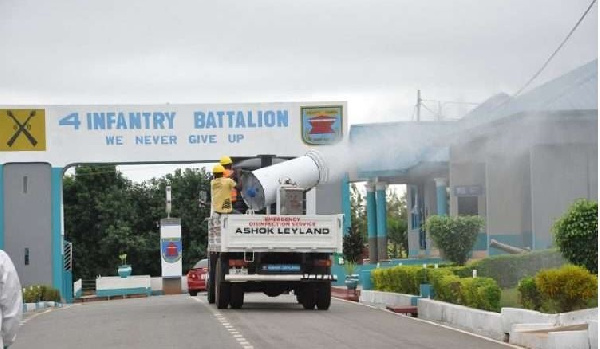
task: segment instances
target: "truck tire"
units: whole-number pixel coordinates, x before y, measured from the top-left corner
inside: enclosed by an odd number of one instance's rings
[[[190,296],[197,296],[198,292],[197,290],[189,290],[188,292]]]
[[[311,310],[309,309],[314,309],[316,304],[316,294],[315,285],[312,283],[306,283],[303,288],[302,292],[301,293],[301,299],[304,309]]]
[[[231,295],[230,304],[232,309],[239,309],[243,306],[244,300],[244,291],[242,285],[238,283],[234,283],[232,284],[231,285]]]
[[[214,304],[215,302],[215,284],[214,286],[215,274],[216,264],[214,261],[215,257],[213,256],[209,256],[209,270],[207,284],[207,296],[209,304]]]
[[[326,282],[319,284],[317,288],[317,298],[316,303],[317,309],[322,310],[328,310],[331,304],[331,284],[327,282]]]
[[[230,297],[230,284],[224,281],[224,272],[222,262],[220,257],[217,261],[217,266],[215,278],[215,299],[218,309],[227,309],[229,305]]]
[[[296,289],[294,292],[296,297],[297,303],[302,304],[302,296],[301,291],[300,289]]]

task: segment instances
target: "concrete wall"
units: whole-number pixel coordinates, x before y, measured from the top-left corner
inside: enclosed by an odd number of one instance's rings
[[[458,214],[458,209],[457,198],[454,192],[454,187],[459,186],[479,185],[485,188],[485,163],[460,162],[454,163],[452,157],[455,155],[456,151],[451,151],[450,178],[449,182],[450,186],[450,215],[455,216]],[[478,212],[481,217],[486,217],[486,194],[485,192],[480,196],[478,198]]]
[[[47,164],[8,164],[3,167],[4,173],[3,193],[4,197],[4,248],[11,258],[16,268],[23,286],[38,284],[52,285],[52,262],[51,239],[52,235],[51,204],[51,167]],[[25,248],[29,248],[29,264],[25,265]]]
[[[532,247],[531,240],[531,234],[530,171],[529,154],[523,154],[517,157],[501,156],[489,156],[486,161],[486,196],[488,213],[486,219],[486,226],[490,239],[495,239],[501,242],[521,247]],[[501,252],[498,250],[490,249],[490,253]]]
[[[359,302],[371,305],[380,308],[384,308],[388,306],[413,306],[417,305],[417,300],[421,297],[407,294],[401,294],[371,290],[361,290],[359,300]]]
[[[502,330],[502,314],[470,308],[464,306],[423,298],[418,299],[418,308],[419,318],[448,324],[456,328],[498,340],[504,340],[504,333]]]
[[[583,198],[597,200],[597,160],[598,154],[597,145],[566,145],[536,145],[531,150],[531,183],[532,211],[533,222],[532,227],[536,249],[542,249],[552,245],[552,236],[551,229],[555,220],[561,216],[576,199]]]

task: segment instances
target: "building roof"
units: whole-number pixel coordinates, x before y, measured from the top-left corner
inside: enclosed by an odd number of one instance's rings
[[[526,93],[514,98],[504,93],[495,95],[467,114],[460,122],[462,128],[469,128],[516,115],[531,112],[542,112],[598,110],[598,61],[594,60],[570,72],[533,89]]]
[[[458,122],[398,122],[352,125],[350,129],[350,142],[358,173],[375,176],[379,173],[404,173],[422,163],[443,163],[449,161],[449,149],[450,139],[460,138],[474,128],[487,125],[497,121],[526,113],[534,113],[538,115],[546,113],[554,114],[561,111],[594,111],[597,118],[598,100],[598,61],[594,60],[568,73],[539,86],[517,97],[512,97],[504,93],[496,94],[474,109]]]

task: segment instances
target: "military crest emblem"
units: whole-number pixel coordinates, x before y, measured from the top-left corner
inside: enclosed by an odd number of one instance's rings
[[[305,143],[311,145],[325,145],[334,144],[340,141],[343,135],[343,106],[315,106],[313,107],[301,107],[302,129],[302,138]]]

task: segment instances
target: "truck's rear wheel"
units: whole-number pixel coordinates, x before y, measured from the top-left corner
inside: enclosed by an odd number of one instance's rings
[[[230,284],[224,281],[224,273],[221,258],[217,259],[217,266],[215,278],[215,295],[217,307],[219,309],[227,309],[229,305],[230,297]]]
[[[235,283],[234,282],[231,286],[231,298],[230,302],[232,310],[233,309],[239,309],[243,306],[244,300],[244,291],[242,285]]]
[[[306,283],[303,288],[301,294],[301,299],[304,309],[314,309],[316,304],[316,294],[315,285],[312,283]]]
[[[326,310],[330,307],[331,303],[331,284],[327,282],[328,283],[323,283],[319,284],[317,288],[317,294],[316,305],[319,310]]]
[[[209,304],[214,304],[215,302],[215,287],[214,282],[216,278],[215,279],[215,274],[216,264],[214,261],[215,257],[213,256],[209,256],[209,268],[207,284],[207,296]]]

